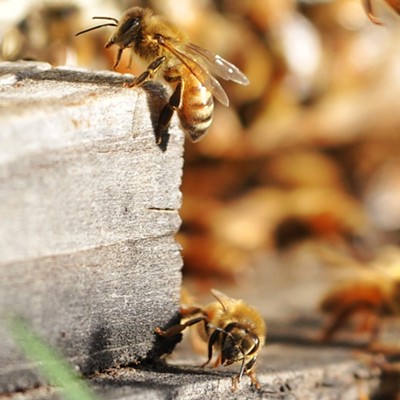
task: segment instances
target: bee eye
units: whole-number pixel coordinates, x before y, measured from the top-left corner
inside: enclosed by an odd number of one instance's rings
[[[119,29],[120,34],[124,34],[128,32],[130,32],[137,29],[140,23],[139,19],[137,18],[128,18],[122,23]]]

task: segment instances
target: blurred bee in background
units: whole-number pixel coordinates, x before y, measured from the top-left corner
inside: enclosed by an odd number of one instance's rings
[[[398,301],[400,300],[400,281],[396,283],[397,289],[387,287],[386,282],[379,281],[371,282],[356,281],[334,290],[327,295],[323,300],[321,304],[321,310],[332,315],[332,320],[328,326],[324,329],[323,339],[328,340],[353,317],[358,315],[363,317],[360,326],[360,330],[365,330],[370,332],[369,342],[373,342],[379,334],[381,318],[390,315],[396,315],[400,310]]]
[[[367,15],[372,22],[379,25],[382,25],[383,23],[380,18],[378,18],[375,14],[373,10],[372,4],[372,0],[363,0],[364,7],[366,11]],[[386,3],[390,5],[393,10],[398,14],[400,14],[400,1],[398,0],[386,0]]]
[[[196,141],[204,135],[212,122],[214,105],[213,96],[226,107],[230,104],[226,93],[218,81],[213,75],[245,85],[249,83],[248,79],[238,68],[221,57],[209,51],[188,42],[182,32],[159,16],[155,16],[151,10],[139,7],[133,7],[124,14],[121,21],[108,17],[94,17],[94,19],[102,19],[109,22],[78,32],[78,35],[106,26],[116,26],[115,31],[105,45],[106,49],[114,45],[119,47],[114,66],[114,70],[120,62],[123,51],[129,49],[149,64],[146,70],[132,81],[129,87],[139,86],[149,80],[153,79],[157,73],[161,74],[163,79],[172,87],[173,93],[160,114],[156,130],[156,142],[160,144],[174,112],[177,111],[182,127],[189,135],[192,140]]]
[[[373,345],[380,333],[383,318],[390,316],[400,316],[400,271],[399,267],[400,253],[393,248],[381,253],[373,262],[363,265],[359,265],[356,276],[330,291],[322,300],[320,304],[321,311],[331,316],[331,320],[323,330],[322,340],[330,340],[341,329],[346,326],[348,322],[358,320],[358,332],[369,332],[368,344]]]
[[[201,366],[205,366],[213,359],[213,347],[219,352],[213,367],[230,365],[236,362],[242,362],[239,374],[233,378],[232,390],[236,390],[238,384],[245,373],[249,376],[253,385],[259,389],[260,385],[255,375],[254,366],[259,352],[265,343],[266,333],[266,326],[264,320],[257,310],[243,301],[231,298],[216,290],[211,290],[217,301],[211,303],[203,308],[193,307],[181,310],[182,318],[194,317],[181,324],[172,326],[166,330],[156,327],[155,333],[161,336],[168,337],[177,335],[190,326],[198,324],[198,333],[203,340],[208,343],[208,360]]]
[[[71,38],[79,25],[80,10],[77,6],[70,4],[57,3],[55,4],[46,4],[40,7],[32,7],[24,18],[19,21],[5,30],[1,38],[0,49],[0,59],[10,61],[21,60],[19,59],[30,60],[45,61],[55,65],[61,65],[74,62],[71,58],[76,57],[77,49],[74,48]]]

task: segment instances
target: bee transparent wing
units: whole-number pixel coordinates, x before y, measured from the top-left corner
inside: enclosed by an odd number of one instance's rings
[[[223,79],[228,81],[230,80],[243,85],[249,85],[249,80],[245,74],[237,67],[220,56],[215,54],[208,50],[191,43],[185,44],[185,49],[187,53],[192,55],[193,58],[198,62],[204,62],[211,73],[222,78]]]
[[[219,102],[225,106],[229,106],[229,100],[226,93],[217,79],[213,76],[209,70],[208,65],[205,61],[199,54],[195,55],[192,51],[188,50],[189,48],[186,44],[180,43],[174,43],[164,38],[160,43],[182,62],[200,82],[204,86],[208,89]]]

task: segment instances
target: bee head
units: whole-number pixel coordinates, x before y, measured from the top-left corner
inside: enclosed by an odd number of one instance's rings
[[[115,44],[119,47],[116,61],[113,67],[114,69],[118,66],[123,50],[130,47],[134,47],[136,42],[140,41],[140,36],[144,21],[151,19],[152,13],[151,9],[146,9],[139,7],[132,7],[125,13],[120,21],[111,17],[100,17],[102,16],[93,17],[93,19],[105,20],[110,21],[103,24],[92,27],[79,32],[75,35],[75,37],[93,30],[108,26],[113,26],[117,28],[105,44],[105,48],[108,48]]]
[[[143,20],[151,17],[152,13],[151,9],[146,9],[139,7],[133,7],[127,10],[120,21],[111,17],[107,17],[97,16],[92,18],[94,19],[110,21],[109,22],[86,29],[77,33],[76,36],[107,26],[113,26],[117,28],[105,45],[106,49],[115,44],[122,49],[129,47],[132,47],[141,29]]]
[[[124,15],[119,23],[117,28],[105,45],[106,48],[108,48],[114,44],[118,45],[122,49],[133,46],[137,38],[141,28],[143,19],[148,16],[150,10],[139,7],[133,7],[128,10]]]
[[[253,365],[255,361],[257,352],[259,348],[260,342],[258,336],[251,332],[241,325],[237,323],[229,323],[224,329],[222,334],[221,351],[221,361],[223,365],[229,365],[235,362],[240,361],[249,360],[246,365],[246,369],[250,369]]]

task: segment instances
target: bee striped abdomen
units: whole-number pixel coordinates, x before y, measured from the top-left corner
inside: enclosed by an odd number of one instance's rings
[[[184,84],[183,89],[181,106],[177,111],[182,127],[189,135],[193,141],[199,140],[206,132],[212,123],[214,104],[212,95],[195,77],[189,76]]]

